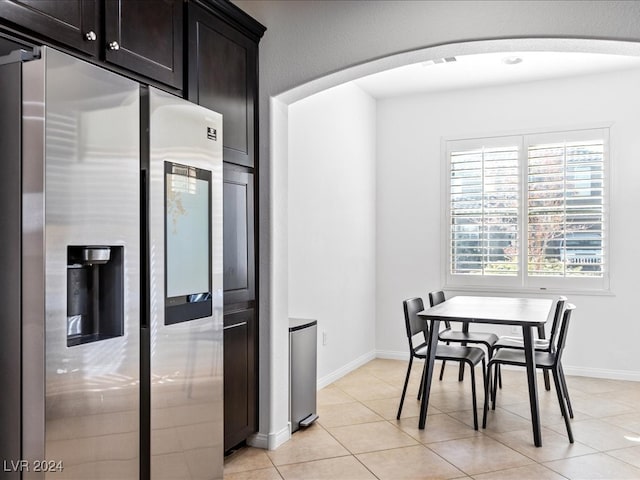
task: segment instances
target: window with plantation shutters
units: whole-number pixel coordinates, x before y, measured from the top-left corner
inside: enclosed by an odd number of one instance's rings
[[[607,196],[606,181],[608,128],[575,131],[446,141],[446,154],[448,163],[447,194],[447,284],[451,286],[486,286],[542,289],[569,288],[600,290],[608,288],[607,261]]]

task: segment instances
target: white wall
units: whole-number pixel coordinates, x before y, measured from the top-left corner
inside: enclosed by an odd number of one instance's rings
[[[638,45],[625,42],[640,42],[640,2],[614,1],[423,1],[377,1],[233,0],[239,7],[269,28],[260,44],[260,81],[259,210],[259,276],[260,358],[259,433],[254,444],[272,449],[286,439],[288,393],[286,351],[288,314],[287,191],[287,105],[292,94],[297,101],[307,95],[365,74],[423,59],[461,54],[466,44],[482,39],[482,45],[470,48],[466,53],[477,53],[491,47],[489,40],[500,39],[503,50],[522,49],[522,39],[531,38],[532,49],[546,42],[561,48],[569,42],[568,50],[595,51],[579,39],[617,39],[614,49],[621,51]],[[283,92],[291,94],[286,99]]]
[[[327,90],[292,104],[289,109],[289,145],[288,192],[289,316],[318,319],[318,381],[321,386],[332,382],[345,368],[372,359],[375,355],[375,198],[375,139],[376,111],[375,100],[354,84],[347,84]],[[327,337],[326,345],[321,344],[323,331]]]
[[[640,360],[637,354],[637,340],[640,336],[640,325],[634,312],[640,283],[636,260],[638,256],[637,239],[640,234],[640,223],[636,219],[640,201],[638,153],[640,149],[640,69],[621,72],[503,87],[477,89],[382,100],[378,102],[377,228],[378,248],[377,320],[376,346],[383,355],[393,356],[393,352],[406,352],[406,341],[401,325],[401,299],[414,295],[425,297],[428,291],[442,288],[441,261],[442,158],[441,138],[471,135],[480,136],[611,124],[611,203],[610,208],[611,286],[613,295],[603,296],[567,294],[578,308],[573,316],[569,342],[564,363],[568,374],[573,373],[640,380]]]

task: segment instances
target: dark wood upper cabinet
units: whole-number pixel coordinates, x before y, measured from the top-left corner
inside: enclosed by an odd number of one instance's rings
[[[223,131],[224,161],[250,167],[255,167],[254,106],[257,100],[257,43],[199,5],[188,4],[188,28],[189,48],[187,96],[189,100],[221,113],[223,117]]]
[[[179,90],[183,89],[183,33],[184,5],[182,0],[107,0],[103,3],[97,0],[0,0],[0,18],[4,24],[9,22],[25,29],[44,41],[52,40],[51,45],[79,51],[87,55],[96,63],[105,62]]]
[[[0,4],[0,17],[4,20],[25,28],[40,35],[92,56],[98,56],[101,46],[99,40],[100,24],[98,0],[2,0]]]
[[[176,0],[105,0],[105,60],[112,63],[179,89],[182,89],[183,67],[183,1]]]

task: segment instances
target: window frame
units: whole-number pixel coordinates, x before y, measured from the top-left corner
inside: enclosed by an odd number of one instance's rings
[[[442,267],[444,288],[460,291],[466,290],[543,292],[610,293],[611,261],[611,240],[610,236],[611,214],[611,149],[610,145],[611,125],[601,125],[572,128],[536,130],[504,134],[445,137],[441,138],[441,155],[443,163],[443,175],[441,183],[443,195],[441,249]],[[583,278],[577,277],[536,277],[528,274],[528,165],[528,147],[533,143],[557,143],[561,138],[568,142],[594,139],[594,134],[603,139],[603,198],[602,203],[604,211],[603,230],[603,261],[604,269],[602,277]],[[519,206],[518,237],[519,245],[518,274],[514,276],[490,275],[468,275],[452,273],[451,222],[451,152],[469,150],[478,148],[484,143],[485,147],[517,145],[519,154],[518,168],[519,184]]]

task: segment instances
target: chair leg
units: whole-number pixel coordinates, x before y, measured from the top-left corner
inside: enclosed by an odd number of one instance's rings
[[[483,388],[485,384],[487,379],[486,376],[487,376],[486,369],[486,363],[484,357],[482,360],[482,365],[483,383]]]
[[[439,381],[442,381],[443,379],[444,372],[446,363],[446,360],[442,360],[442,363],[440,372],[439,377]]]
[[[564,419],[567,432],[570,443],[574,443],[574,440],[571,428],[569,417],[564,398],[562,385],[560,379],[560,370],[553,369],[552,374],[560,408]]]
[[[475,370],[474,365],[468,361],[471,373],[472,397],[473,412],[474,422],[474,430],[478,430],[477,406],[476,390],[475,377]]]
[[[486,428],[487,416],[488,411],[491,387],[491,370],[492,364],[490,360],[489,362],[486,371],[485,381],[484,388],[485,389],[484,396],[483,421],[483,428]]]
[[[498,386],[499,387],[501,388],[501,381],[500,383],[499,379],[501,376],[501,368],[499,364],[498,364],[494,366],[495,374],[496,375],[494,375],[492,388],[490,390],[491,399],[493,400],[497,391]]]
[[[498,382],[498,386],[501,390],[502,388],[502,381],[501,370],[500,365],[497,365],[497,369],[495,377],[494,382]],[[494,351],[491,345],[487,344],[485,344],[489,358],[490,361],[493,356],[494,352]]]
[[[496,402],[497,392],[498,383],[496,379],[494,378],[493,385],[493,391],[491,396],[492,402],[492,410],[495,410],[496,406]],[[500,364],[496,363],[495,365],[494,363],[494,377],[496,377],[497,377],[500,368]]]
[[[423,370],[421,376],[420,384],[417,397],[417,400],[420,401],[423,387],[424,377],[425,372],[427,367],[427,363],[425,358],[425,360]]]
[[[460,362],[458,376],[458,381],[461,382],[462,382],[464,378],[464,374],[465,362]],[[463,343],[462,346],[467,345]]]
[[[545,389],[549,392],[551,388],[550,383],[549,373],[547,369],[544,369],[543,374]]]
[[[399,420],[401,415],[402,410],[406,392],[410,376],[412,365],[413,360],[413,356],[411,356],[409,362],[402,393],[396,419]]]
[[[443,379],[444,372],[446,363],[446,360],[442,360],[442,363],[440,372],[439,377],[439,381],[442,381]],[[450,342],[448,341],[447,340],[446,345],[450,345]]]
[[[485,420],[484,415],[484,403],[486,403],[486,384],[487,378],[486,363],[484,357],[482,360],[482,383],[484,392],[483,392],[485,396],[483,404],[483,428],[485,428],[485,423],[484,425]]]
[[[574,418],[573,410],[570,399],[568,389],[564,372],[561,364],[558,365],[560,379],[562,384],[564,397],[566,401],[567,406],[570,418]]]

